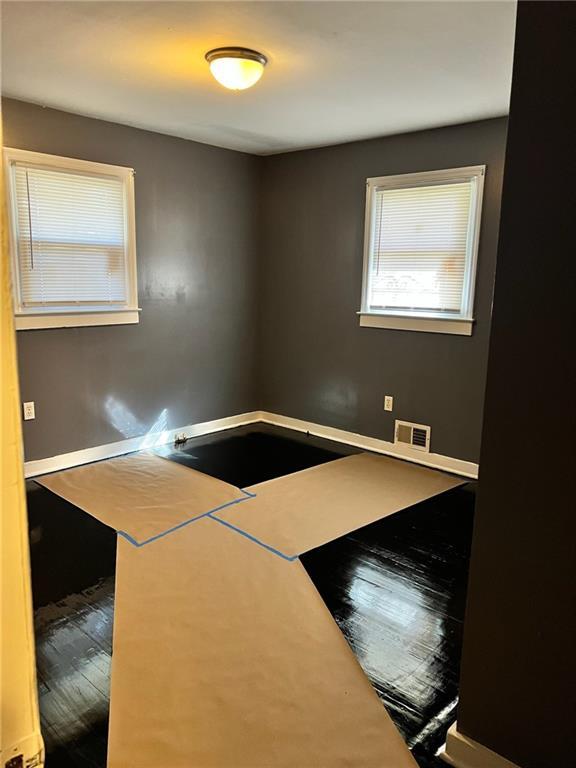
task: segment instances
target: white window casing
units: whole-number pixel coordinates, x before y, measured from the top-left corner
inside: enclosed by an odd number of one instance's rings
[[[485,166],[473,166],[446,170],[371,178],[367,180],[364,262],[361,311],[360,326],[464,335],[472,335],[474,297]]]
[[[137,288],[133,169],[129,168],[8,148],[4,150],[10,232],[15,321],[16,330],[97,325],[137,323],[139,319]]]

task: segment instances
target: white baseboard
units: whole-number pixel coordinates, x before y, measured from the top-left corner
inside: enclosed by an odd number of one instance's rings
[[[355,433],[302,420],[262,411],[260,420],[267,423],[299,431],[308,432],[316,436],[405,460],[415,463],[475,479],[478,477],[478,464],[460,459],[445,456],[440,454],[426,453],[380,439],[366,436]]]
[[[260,412],[256,411],[187,426],[155,433],[149,433],[143,436],[136,437],[42,459],[25,462],[25,477],[29,478],[92,462],[97,461],[164,444],[173,443],[177,435],[184,433],[188,438],[208,434],[259,421]]]
[[[20,755],[24,756],[22,765],[32,768],[40,767],[44,765],[44,746],[42,737],[40,732],[34,732],[16,743],[8,746],[2,746],[0,753],[0,765],[4,766],[12,759],[16,758]]]
[[[310,434],[363,449],[383,454],[471,478],[478,478],[478,464],[433,453],[424,453],[383,440],[264,411],[253,411],[229,417],[127,439],[116,442],[42,459],[25,462],[25,477],[29,478],[96,461],[156,446],[174,442],[176,435],[184,434],[189,438],[212,433],[252,423],[262,422]]]
[[[517,765],[477,742],[461,734],[457,729],[457,722],[450,727],[447,736],[446,743],[439,753],[439,757],[445,762],[455,768],[520,768]]]

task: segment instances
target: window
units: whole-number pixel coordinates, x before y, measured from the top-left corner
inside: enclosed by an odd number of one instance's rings
[[[5,157],[8,179],[8,197],[11,229],[12,273],[16,329],[23,329],[130,323],[138,323],[134,213],[133,174],[132,169],[6,148]]]
[[[363,326],[471,335],[473,324],[473,300],[485,165],[441,171],[373,178],[367,180],[366,226],[362,305],[359,322]]]

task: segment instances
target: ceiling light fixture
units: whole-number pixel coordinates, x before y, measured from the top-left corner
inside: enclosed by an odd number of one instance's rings
[[[240,47],[215,48],[206,53],[205,57],[209,64],[212,75],[223,86],[232,90],[242,90],[252,87],[261,77],[268,58],[256,51]]]

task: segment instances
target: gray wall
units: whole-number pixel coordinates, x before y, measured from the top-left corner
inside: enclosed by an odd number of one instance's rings
[[[26,458],[30,460],[119,440],[149,430],[165,407],[171,428],[259,408],[391,440],[395,417],[432,425],[432,451],[477,462],[478,458],[506,123],[501,119],[320,149],[259,158],[7,99],[2,101],[6,145],[135,167],[140,325],[18,332],[22,399],[36,401],[37,420],[24,423]],[[360,301],[366,177],[486,163],[487,167],[475,315],[478,320],[472,338],[359,327],[356,314]],[[385,413],[382,407],[384,392],[395,395],[394,413]]]
[[[576,23],[576,4],[563,2],[523,2],[518,5],[513,83],[487,386],[479,484],[464,636],[458,730],[524,768],[574,768],[576,761],[576,508],[574,493],[576,402],[575,336],[576,327],[574,233],[576,190],[574,183],[574,129],[568,95],[575,82],[574,32]]]
[[[260,158],[10,100],[3,100],[4,139],[7,146],[135,167],[135,181],[140,324],[134,325],[27,331],[18,332],[21,398],[36,401],[36,421],[24,422],[26,458],[30,460],[119,440],[150,428],[165,407],[170,428],[253,410],[257,405],[254,386],[257,238],[256,226]]]
[[[472,461],[478,460],[498,228],[502,174],[507,120],[497,119],[446,128],[269,157],[264,162],[261,241],[259,379],[260,402],[263,409],[392,441],[394,417],[432,425],[432,451]],[[366,177],[446,168],[486,163],[487,171],[481,233],[474,336],[465,337],[379,329],[360,328],[356,314],[360,307],[364,217],[365,183]],[[384,393],[394,395],[394,413],[383,412]]]

